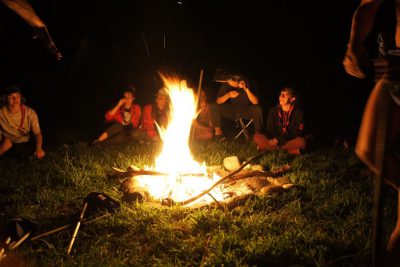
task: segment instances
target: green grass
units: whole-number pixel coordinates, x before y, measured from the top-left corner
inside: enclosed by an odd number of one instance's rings
[[[205,208],[194,210],[181,207],[161,207],[146,203],[122,204],[121,211],[92,223],[81,227],[70,257],[65,253],[72,232],[66,231],[34,241],[27,241],[15,251],[14,258],[30,266],[220,266],[289,266],[293,265],[314,266],[369,266],[371,261],[369,242],[371,227],[371,205],[372,177],[364,174],[362,166],[352,151],[336,147],[329,147],[306,152],[303,156],[294,157],[281,152],[272,152],[265,155],[257,162],[273,169],[288,164],[293,167],[287,175],[293,183],[302,185],[305,189],[293,189],[279,195],[274,194],[249,200],[243,205],[229,211],[212,208]],[[50,151],[42,161],[30,160],[23,162],[7,158],[0,159],[0,220],[5,223],[16,217],[22,217],[38,224],[42,231],[55,228],[69,222],[73,223],[82,208],[82,199],[92,191],[103,192],[120,201],[119,185],[108,176],[112,167],[126,168],[131,164],[141,167],[152,164],[160,146],[145,147],[133,144],[106,148],[95,148],[77,144]],[[218,144],[212,143],[195,144],[192,149],[196,159],[209,165],[221,165],[224,157],[238,155],[243,161],[258,154],[253,146],[230,142]],[[385,241],[389,234],[395,218],[395,196],[392,190],[385,188]]]

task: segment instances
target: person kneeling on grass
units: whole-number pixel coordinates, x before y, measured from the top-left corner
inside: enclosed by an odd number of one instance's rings
[[[43,137],[41,131],[37,114],[32,108],[25,106],[20,89],[16,86],[11,86],[5,89],[5,93],[2,97],[2,107],[0,111],[0,156],[4,155],[8,150],[12,156],[13,155],[18,157],[32,155],[32,154],[39,159],[43,158],[46,154],[42,148]],[[36,141],[35,145],[30,142],[30,133],[32,132]]]
[[[105,118],[107,122],[112,122],[111,126],[104,131],[96,140],[91,143],[94,145],[99,145],[100,143],[107,144],[113,144],[122,143],[128,141],[132,139],[131,135],[133,131],[138,128],[141,118],[141,108],[138,104],[133,104],[135,97],[134,93],[135,89],[131,87],[123,91],[123,96],[115,106],[105,114]]]
[[[295,101],[296,99],[294,90],[290,87],[286,87],[281,90],[279,98],[279,104],[269,110],[267,119],[266,136],[261,134],[255,134],[253,139],[257,146],[257,149],[263,151],[280,149],[285,150],[292,154],[300,154],[300,150],[306,148],[306,141],[304,137],[304,131],[303,112],[298,106]]]

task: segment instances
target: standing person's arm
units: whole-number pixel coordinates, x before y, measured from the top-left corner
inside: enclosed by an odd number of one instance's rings
[[[381,4],[382,0],[362,0],[360,4],[355,11],[353,16],[350,37],[345,56],[343,63],[345,69],[347,73],[358,78],[366,78],[363,68],[368,65],[368,55],[363,43],[365,39],[370,32],[374,24],[376,14]]]

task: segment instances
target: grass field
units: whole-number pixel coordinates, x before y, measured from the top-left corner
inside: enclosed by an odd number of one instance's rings
[[[26,240],[8,259],[14,263],[31,266],[234,266],[369,266],[371,261],[370,243],[371,223],[372,176],[358,160],[352,151],[339,146],[315,148],[298,157],[281,152],[266,153],[258,162],[272,170],[288,163],[292,168],[287,175],[293,183],[301,185],[303,189],[294,189],[279,195],[275,194],[248,200],[245,204],[232,210],[223,210],[214,208],[190,209],[177,206],[171,207],[161,207],[145,203],[126,204],[122,202],[118,184],[108,176],[112,167],[126,168],[131,164],[141,167],[152,164],[160,146],[145,147],[134,144],[123,146],[100,148],[75,144],[48,151],[45,159],[20,161],[8,158],[0,158],[0,219],[3,224],[17,217],[27,219],[37,224],[41,232],[69,223],[74,223],[82,208],[83,198],[92,191],[103,192],[122,203],[121,211],[81,227],[70,256],[66,255],[66,249],[73,231],[65,231],[34,241]],[[220,165],[225,156],[237,155],[244,160],[257,155],[256,149],[250,145],[228,142],[195,144],[192,149],[195,159],[208,165]],[[395,222],[395,192],[385,186],[385,241]]]

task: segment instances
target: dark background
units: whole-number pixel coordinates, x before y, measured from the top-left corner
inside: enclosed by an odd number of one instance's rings
[[[0,85],[17,82],[27,98],[27,104],[37,110],[44,135],[76,133],[83,138],[92,139],[104,129],[104,113],[116,103],[124,86],[132,83],[137,89],[137,102],[142,105],[152,101],[155,93],[161,84],[157,71],[177,74],[182,79],[186,79],[192,88],[197,88],[200,70],[204,70],[203,84],[212,95],[220,86],[213,81],[215,70],[220,68],[245,74],[260,97],[261,104],[265,111],[277,102],[278,94],[282,86],[291,85],[298,92],[301,105],[305,111],[307,131],[317,137],[355,137],[365,102],[372,87],[371,79],[357,80],[344,73],[342,62],[349,34],[352,15],[359,1],[351,0],[330,2],[289,0],[269,1],[228,1],[222,0],[174,1],[170,0],[92,1],[73,1],[59,0],[45,1],[31,0],[31,4],[41,19],[45,22],[54,41],[63,54],[62,62],[57,62],[43,46],[32,38],[32,29],[20,17],[4,6],[0,4]],[[375,45],[375,40],[372,36],[368,43],[372,49]],[[146,51],[146,42],[150,55]]]

